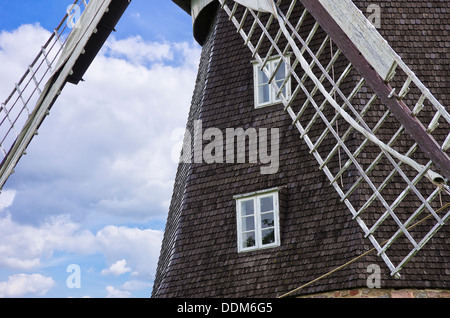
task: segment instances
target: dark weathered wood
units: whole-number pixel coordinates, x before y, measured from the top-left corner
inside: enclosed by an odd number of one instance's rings
[[[342,29],[322,5],[318,0],[302,0],[301,2],[341,50],[347,58],[365,79],[382,101],[386,105],[409,134],[417,143],[426,156],[431,159],[446,179],[450,180],[450,159],[440,148],[439,144],[427,133],[426,129],[418,119],[412,115],[412,111],[400,100],[397,99],[395,94],[391,96],[392,89],[380,76],[356,47]]]
[[[327,176],[320,170],[306,143],[299,140],[299,133],[281,104],[259,109],[254,108],[253,69],[251,62],[254,58],[225,11],[219,8],[217,19],[212,22],[204,46],[187,126],[188,131],[193,134],[195,121],[201,119],[204,129],[215,127],[225,132],[226,128],[280,128],[280,171],[274,175],[261,175],[259,164],[212,164],[192,163],[179,165],[152,295],[156,298],[211,297],[219,298],[252,297],[275,297],[314,280],[351,260],[372,247],[336,191],[329,183]],[[393,279],[380,258],[373,253],[297,292],[295,296],[362,287],[367,286],[367,265],[379,263],[383,278],[383,285],[398,289],[406,288],[425,289],[448,289],[448,261],[450,254],[447,244],[450,228],[444,226],[422,250],[402,271],[402,279]],[[401,53],[413,50],[419,57],[411,66],[432,77],[442,77],[435,90],[445,104],[450,100],[447,77],[441,75],[448,62],[449,54],[437,53],[432,65],[427,65],[425,54],[440,47],[439,39],[448,27],[450,19],[442,14],[430,19],[422,19],[425,13],[450,10],[450,2],[434,2],[435,7],[427,9],[423,2],[406,0],[383,0],[376,3],[383,7],[382,33],[394,37],[396,32],[407,34],[414,26],[407,21],[420,19],[431,33],[417,38],[415,44],[401,38],[394,38],[396,48]],[[237,253],[237,217],[235,196],[272,188],[280,186],[280,225],[281,245],[276,248],[243,253]],[[364,186],[348,197],[359,207],[366,203],[373,191]],[[403,220],[407,220],[418,201],[406,201],[394,211]],[[385,190],[387,202],[393,202],[404,188],[392,181]],[[364,147],[365,158],[359,157],[364,165],[381,152],[374,144]],[[379,171],[371,177],[376,184],[382,184],[391,169],[381,162]],[[389,219],[376,230],[380,238],[391,237],[393,228]],[[373,213],[382,213],[375,201],[361,217],[372,218]],[[298,1],[291,16],[292,22],[302,16],[304,8]],[[398,239],[394,250],[409,251],[410,243]],[[344,182],[352,181],[359,176],[351,166],[349,172],[342,177]],[[396,134],[398,127],[389,123],[382,127],[388,136]],[[311,125],[310,136],[319,136],[323,131],[323,125]],[[317,51],[325,37],[322,33],[310,47],[313,52]],[[403,14],[399,8],[413,8],[403,24],[399,22]],[[354,85],[345,85],[340,89],[346,97],[352,92]],[[323,153],[330,153],[335,143],[322,144]],[[299,93],[292,104],[299,105],[304,101],[305,96]],[[308,15],[303,25],[312,27],[316,21]],[[308,119],[315,114],[312,106],[303,113]],[[282,1],[281,10],[286,13],[291,1]],[[348,136],[352,146],[360,141],[359,136]],[[405,154],[410,146],[399,144],[397,150]],[[277,34],[278,23],[273,23],[269,33]],[[441,130],[436,130],[436,137],[445,138]],[[358,0],[353,1],[360,6],[368,3]],[[251,43],[259,41],[258,33]],[[365,99],[366,95],[351,100]]]

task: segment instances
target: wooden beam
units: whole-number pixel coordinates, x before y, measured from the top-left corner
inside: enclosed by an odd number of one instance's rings
[[[384,80],[344,31],[327,10],[318,0],[300,0],[307,9],[353,65],[364,78],[381,100],[390,110],[412,138],[416,141],[420,148],[428,158],[432,160],[443,176],[450,181],[450,159],[440,148],[439,144],[428,134],[426,129],[420,121],[412,115],[412,111],[405,105],[403,101],[399,100],[396,95],[392,95],[392,87],[384,81]]]

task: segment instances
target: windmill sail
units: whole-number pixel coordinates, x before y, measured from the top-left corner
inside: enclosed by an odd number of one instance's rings
[[[244,42],[282,100],[283,106],[312,154],[334,188],[393,275],[397,275],[406,264],[450,218],[450,209],[444,205],[450,201],[450,193],[446,182],[450,179],[450,160],[447,152],[450,147],[450,116],[447,110],[394,51],[351,0],[294,0],[289,3],[278,1],[261,1],[265,6],[252,1],[231,1],[219,0]],[[270,72],[267,63],[275,55],[281,57],[281,63],[288,65],[290,76],[280,85],[274,78],[278,68]],[[296,6],[304,8],[301,17],[292,14]],[[292,94],[284,94],[287,81],[291,81]],[[412,226],[421,219],[420,226]],[[275,8],[269,11],[269,4]]]
[[[68,6],[67,13],[59,24],[9,96],[1,106],[0,113],[0,154],[2,159],[0,167],[0,189],[3,187],[34,136],[67,82],[74,84],[78,83],[124,12],[131,0],[76,0],[72,5]]]
[[[275,15],[276,15],[276,7],[273,0],[236,0],[234,1],[246,7],[257,11],[271,13]]]

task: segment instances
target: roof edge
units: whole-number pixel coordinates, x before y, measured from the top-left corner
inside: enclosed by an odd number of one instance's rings
[[[191,13],[191,11],[190,0],[171,0],[180,7],[190,15]]]
[[[212,0],[171,0],[190,15],[191,15],[193,23],[193,34],[196,41],[201,45],[203,45],[206,36],[211,26],[212,21],[214,18],[218,4],[218,1]]]

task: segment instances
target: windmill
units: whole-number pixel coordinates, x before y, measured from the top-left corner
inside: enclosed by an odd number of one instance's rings
[[[301,1],[305,8],[304,15],[312,15],[317,22],[306,37],[301,37],[302,21],[290,21],[289,17],[298,1],[291,1],[290,7],[284,12],[279,8],[280,1],[237,1],[231,6],[221,0],[221,6],[226,12],[276,91],[282,98],[283,105],[318,164],[347,206],[355,219],[394,275],[417,253],[450,217],[450,209],[446,208],[440,215],[432,205],[432,201],[443,191],[450,194],[447,182],[450,177],[450,159],[446,152],[450,147],[450,115],[446,109],[431,93],[381,36],[352,1]],[[279,54],[288,67],[290,76],[279,86],[274,79],[278,68],[270,72],[266,66],[272,53]],[[397,265],[388,257],[388,249],[402,235],[406,235],[412,247]],[[430,214],[435,223],[423,237],[414,238],[407,228],[423,214]],[[394,211],[411,192],[418,203],[418,208],[411,208],[410,215],[406,221],[401,221]],[[400,175],[405,183],[396,200],[389,204],[381,193],[390,187],[394,175]],[[339,87],[342,80],[353,68],[361,74],[361,79],[356,85],[350,96],[346,96]],[[392,218],[398,228],[384,245],[377,238],[377,230],[387,218]],[[371,196],[361,208],[357,209],[347,197],[360,187],[370,188]],[[395,135],[378,137],[377,132],[391,113],[398,120],[399,128]],[[372,164],[364,166],[358,159],[359,154],[370,142],[378,147],[379,151]],[[377,184],[370,178],[382,158],[386,158],[390,167],[383,182]],[[374,92],[362,111],[350,101],[365,86]],[[411,150],[404,154],[398,152],[393,145],[401,133],[412,140]],[[381,203],[382,212],[372,224],[365,221],[364,212],[375,202]],[[308,46],[322,27],[328,35],[319,52],[313,52]],[[339,178],[351,167],[356,168],[360,175],[356,181],[340,185]],[[355,152],[350,151],[345,142],[350,132],[357,132],[362,143]],[[332,71],[340,53],[344,55],[348,65],[338,79]],[[389,108],[382,116],[375,116],[369,112],[375,100],[379,100]],[[283,88],[289,78],[296,84],[291,96],[283,96]],[[336,47],[336,52],[331,61],[321,55],[327,46]],[[332,151],[327,153],[321,151],[321,144],[328,140],[336,144]],[[433,135],[439,124],[446,134],[445,140],[436,140]],[[316,112],[312,119],[303,120],[302,115],[308,107],[313,107]],[[422,182],[436,188],[431,194],[421,191],[417,185]],[[305,94],[305,103],[299,107],[293,104],[296,95]],[[335,125],[341,119],[348,125],[347,131],[338,132]],[[260,52],[258,44],[265,40],[271,44],[268,52]],[[323,130],[317,135],[310,134],[310,128],[314,125],[323,125]],[[412,152],[424,152],[426,160],[419,161],[412,158]],[[272,23],[278,23],[279,29],[274,37],[268,31]],[[343,162],[342,168],[334,174],[332,168],[333,162]],[[331,118],[325,114],[325,108],[334,108],[336,114]],[[420,91],[420,97],[416,101],[409,90]],[[288,63],[287,54],[291,50],[296,60]],[[263,22],[262,13],[271,14],[267,22]],[[426,112],[431,119],[421,118],[420,112]],[[394,87],[389,83],[404,82],[402,86]],[[346,157],[337,161],[337,152]],[[246,8],[238,14],[239,5]],[[309,91],[308,80],[314,88]],[[376,123],[372,127],[368,120]],[[415,106],[411,110],[408,105]]]
[[[196,117],[221,126],[220,118],[211,115],[215,110],[233,122],[245,122],[244,113],[248,126],[257,126],[256,121],[278,123],[277,118],[285,118],[279,112],[266,108],[266,113],[256,107],[253,114],[245,111],[250,99],[242,92],[250,89],[247,79],[253,80],[255,100],[274,101],[299,134],[298,147],[306,146],[315,168],[325,175],[328,185],[321,179],[308,179],[308,186],[287,175],[299,173],[305,164],[286,159],[281,165],[295,165],[282,170],[278,179],[256,177],[250,165],[240,169],[241,173],[251,175],[255,183],[236,177],[235,170],[214,166],[216,185],[221,180],[228,182],[219,195],[236,199],[237,225],[232,227],[227,216],[234,212],[215,194],[199,194],[208,190],[199,183],[209,181],[205,167],[194,165],[180,165],[153,294],[158,297],[181,295],[205,295],[236,295],[246,289],[246,295],[260,295],[248,286],[264,286],[264,292],[272,282],[273,291],[280,290],[302,274],[286,278],[275,265],[280,254],[284,256],[287,272],[304,271],[313,265],[304,260],[305,267],[294,266],[295,253],[305,253],[293,243],[297,238],[292,223],[301,228],[303,222],[324,218],[322,223],[326,225],[328,216],[301,212],[305,204],[330,214],[333,208],[325,202],[302,200],[300,187],[332,188],[349,215],[393,277],[400,278],[400,272],[439,231],[450,217],[448,180],[450,176],[450,116],[447,109],[422,82],[351,0],[300,0],[284,1],[278,0],[190,1],[174,0],[178,5],[193,16],[195,39],[204,46],[204,58],[200,64],[198,88],[195,92],[187,129],[196,130],[192,123]],[[262,193],[269,196],[271,192],[297,199],[280,199],[279,205],[285,205],[284,236],[287,247],[281,242],[271,251],[262,249],[256,254],[256,241],[260,240],[265,226],[257,224],[263,217],[261,188],[267,184],[276,186]],[[202,215],[210,228],[227,225],[238,232],[237,251],[213,236],[221,233],[206,229],[198,215]],[[249,54],[241,53],[229,27],[230,23]],[[260,276],[244,272],[245,264],[265,273]],[[239,75],[250,70],[241,59],[254,66],[254,78]],[[216,283],[228,286],[229,294],[203,276],[211,276]],[[214,251],[206,247],[206,241],[216,245]],[[316,233],[313,240],[328,239]],[[254,202],[251,212],[243,205]],[[317,267],[323,253],[317,252]],[[203,233],[198,244],[196,232]],[[327,257],[335,257],[339,252],[333,251]],[[178,274],[185,271],[185,279]],[[235,283],[225,278],[234,277]],[[210,290],[201,289],[206,284]]]
[[[220,107],[214,108],[213,103],[220,104],[222,95],[212,93],[211,82],[221,77],[227,79],[216,60],[226,58],[228,52],[218,50],[228,40],[224,32],[219,39],[220,28],[233,27],[251,56],[256,82],[253,95],[267,104],[277,104],[299,134],[298,148],[305,144],[317,170],[325,176],[329,184],[318,186],[331,188],[365,238],[369,241],[392,275],[399,278],[400,272],[427,244],[450,219],[450,189],[447,184],[450,177],[450,115],[446,106],[441,103],[350,0],[295,0],[289,1],[275,0],[176,0],[175,2],[193,16],[196,39],[205,46],[205,60],[199,74],[199,85],[194,95],[190,118],[210,117],[221,125]],[[77,84],[126,9],[131,0],[76,0],[54,32],[1,107],[0,136],[0,188],[4,185],[67,82]],[[204,242],[220,244],[234,251],[232,236],[221,237],[211,225],[216,224],[228,229],[236,217],[227,215],[230,208],[227,195],[208,192],[195,181],[214,178],[210,183],[231,191],[217,176],[242,176],[253,169],[252,164],[241,169],[194,166],[180,165],[167,227],[154,292],[155,296],[177,284],[178,266],[195,262],[198,268],[210,268],[208,261],[231,263],[244,272],[238,261],[246,258],[214,251],[214,244],[206,246],[193,229],[202,217],[208,222],[214,208],[222,218],[203,226]],[[279,219],[283,217],[282,209],[294,209],[285,188],[296,194],[295,186],[281,186],[277,184],[288,177],[280,176],[249,182],[250,186],[272,184],[276,186],[263,191],[259,189],[246,193],[235,193],[232,197],[237,203],[238,252],[255,257],[247,263],[277,263],[277,248],[283,248]],[[256,120],[269,121],[272,114],[285,118],[277,112],[260,108]],[[205,282],[204,273],[196,275],[189,273],[184,280],[200,285]],[[232,277],[232,270],[225,266],[214,270],[217,277]],[[228,27],[213,20],[227,15]],[[242,106],[234,120],[244,121]],[[207,195],[200,204],[194,200],[200,193]],[[202,256],[194,262],[187,256],[200,254],[203,249]],[[289,248],[284,251],[285,259],[292,257]],[[246,86],[236,90],[243,93],[251,90]],[[258,247],[266,252],[258,259]],[[316,187],[312,178],[306,187]],[[321,235],[314,235],[314,241],[322,240]],[[323,211],[327,202],[318,203]]]

